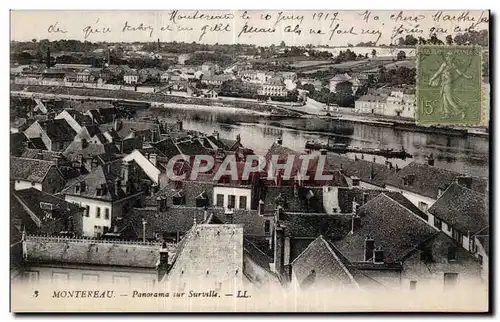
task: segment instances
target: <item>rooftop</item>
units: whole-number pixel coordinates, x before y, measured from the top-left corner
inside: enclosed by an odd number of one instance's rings
[[[42,183],[51,167],[55,166],[54,161],[48,161],[37,159],[33,159],[14,157],[10,157],[10,176],[11,180],[24,180],[38,183]]]
[[[477,233],[485,227],[489,225],[489,201],[488,196],[475,191],[454,182],[433,205],[429,208],[429,212],[464,233],[469,232],[473,234]]]
[[[94,239],[80,239],[53,237],[49,237],[27,236],[25,242],[26,261],[36,262],[79,264],[128,267],[152,268],[156,268],[159,262],[161,245],[160,243],[149,243],[110,241]]]

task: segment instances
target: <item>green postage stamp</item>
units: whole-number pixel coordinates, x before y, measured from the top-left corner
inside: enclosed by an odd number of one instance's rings
[[[417,49],[417,105],[416,122],[423,124],[456,124],[481,125],[484,120],[484,106],[482,82],[482,51],[480,46],[451,46],[419,45]]]

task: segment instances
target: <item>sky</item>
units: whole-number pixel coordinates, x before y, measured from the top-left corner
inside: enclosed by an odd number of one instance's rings
[[[172,11],[13,11],[11,13],[11,40],[28,41],[35,39],[47,39],[51,40],[66,39],[85,40],[93,42],[145,42],[159,39],[163,42],[176,41],[228,44],[235,43],[245,43],[266,46],[284,41],[288,45],[319,45],[340,46],[378,40],[378,44],[388,44],[407,34],[428,38],[433,29],[443,41],[447,34],[455,35],[472,26],[476,30],[488,29],[488,11],[442,11],[440,15],[438,10],[421,11],[401,10],[389,11],[340,11],[302,10],[298,11],[286,10],[247,11],[247,15],[243,18],[244,11],[199,11],[195,17],[196,10],[182,10],[177,13],[176,20],[172,20]],[[192,19],[182,18],[187,15]]]

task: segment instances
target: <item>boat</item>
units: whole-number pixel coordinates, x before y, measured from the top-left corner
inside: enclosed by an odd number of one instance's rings
[[[350,153],[356,153],[374,155],[382,156],[388,158],[394,158],[403,159],[410,158],[413,156],[407,152],[402,147],[400,150],[388,149],[367,148],[359,147],[352,147],[345,144],[339,143],[329,144],[321,143],[313,141],[306,141],[305,146],[306,150],[326,150],[332,152],[341,154]]]

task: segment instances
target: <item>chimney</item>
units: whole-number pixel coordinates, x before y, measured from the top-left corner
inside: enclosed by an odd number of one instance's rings
[[[285,240],[284,231],[283,227],[276,226],[275,230],[274,251],[274,261],[275,271],[278,276],[282,276],[284,272],[284,264]]]
[[[364,261],[366,262],[372,260],[374,253],[374,239],[368,236],[365,238],[364,253]]]
[[[293,187],[294,197],[297,198],[299,197],[299,186],[297,182],[295,182]]]
[[[80,192],[85,192],[86,188],[86,184],[84,179],[83,181],[80,182]]]
[[[352,186],[354,186],[358,187],[360,182],[360,179],[358,177],[354,176],[351,177],[352,182]]]
[[[472,177],[468,176],[460,176],[456,178],[457,185],[458,184],[464,186],[470,189],[471,189],[472,185]]]
[[[220,138],[219,133],[218,131],[215,131],[214,130],[213,135],[216,139],[217,140],[221,139]]]
[[[277,138],[275,142],[277,145],[282,145],[283,141],[284,140],[280,137],[281,138]]]
[[[36,155],[36,159],[43,160],[43,153],[41,152],[37,152]]]
[[[376,264],[383,264],[384,262],[384,253],[383,249],[379,246],[373,250],[373,262]]]
[[[358,208],[359,204],[356,200],[355,197],[352,202],[352,212],[353,214],[357,214],[358,212]]]
[[[391,170],[393,167],[391,162],[389,161],[384,162],[386,163],[386,166],[388,170]]]
[[[162,210],[162,199],[159,195],[156,199],[156,204],[157,212],[161,212]]]
[[[183,122],[180,120],[179,120],[175,123],[177,123],[177,130],[180,131],[178,132],[183,131]]]
[[[130,163],[127,161],[123,160],[122,163],[121,167],[121,171],[122,187],[126,188],[124,190],[127,194],[127,189],[129,181]]]
[[[99,165],[99,163],[96,158],[93,158],[91,161],[91,170],[95,170]]]
[[[155,153],[151,153],[149,156],[149,160],[156,168],[157,164],[157,154]]]
[[[431,153],[427,158],[427,164],[430,166],[434,166],[434,160],[435,162],[433,155],[433,153]]]
[[[239,144],[241,142],[241,138],[240,134],[237,134],[236,136],[236,140]]]
[[[121,185],[121,180],[118,178],[116,178],[114,183],[115,195],[120,195]]]
[[[354,213],[353,213],[352,217],[351,226],[351,234],[353,234],[355,230],[359,229],[361,224],[361,217],[358,215]]]
[[[395,172],[398,172],[400,170],[397,164],[395,166]]]
[[[122,122],[119,118],[115,118],[113,124],[113,128],[115,131],[119,131],[122,127]]]
[[[260,199],[258,203],[258,215],[262,216],[263,215],[264,201]]]
[[[208,211],[206,207],[204,209],[204,214],[203,221],[205,224],[208,218]]]
[[[327,155],[327,150],[325,149],[320,149],[320,154],[323,155]]]
[[[59,155],[55,155],[53,158],[53,160],[57,166],[59,166],[61,161],[61,156]]]
[[[160,251],[159,250],[160,255],[160,259],[158,269],[158,280],[161,280],[169,270],[169,262],[168,264],[169,256],[166,243],[167,242],[163,242]]]
[[[81,140],[82,149],[84,149],[88,147],[88,144],[87,139],[83,138]]]

